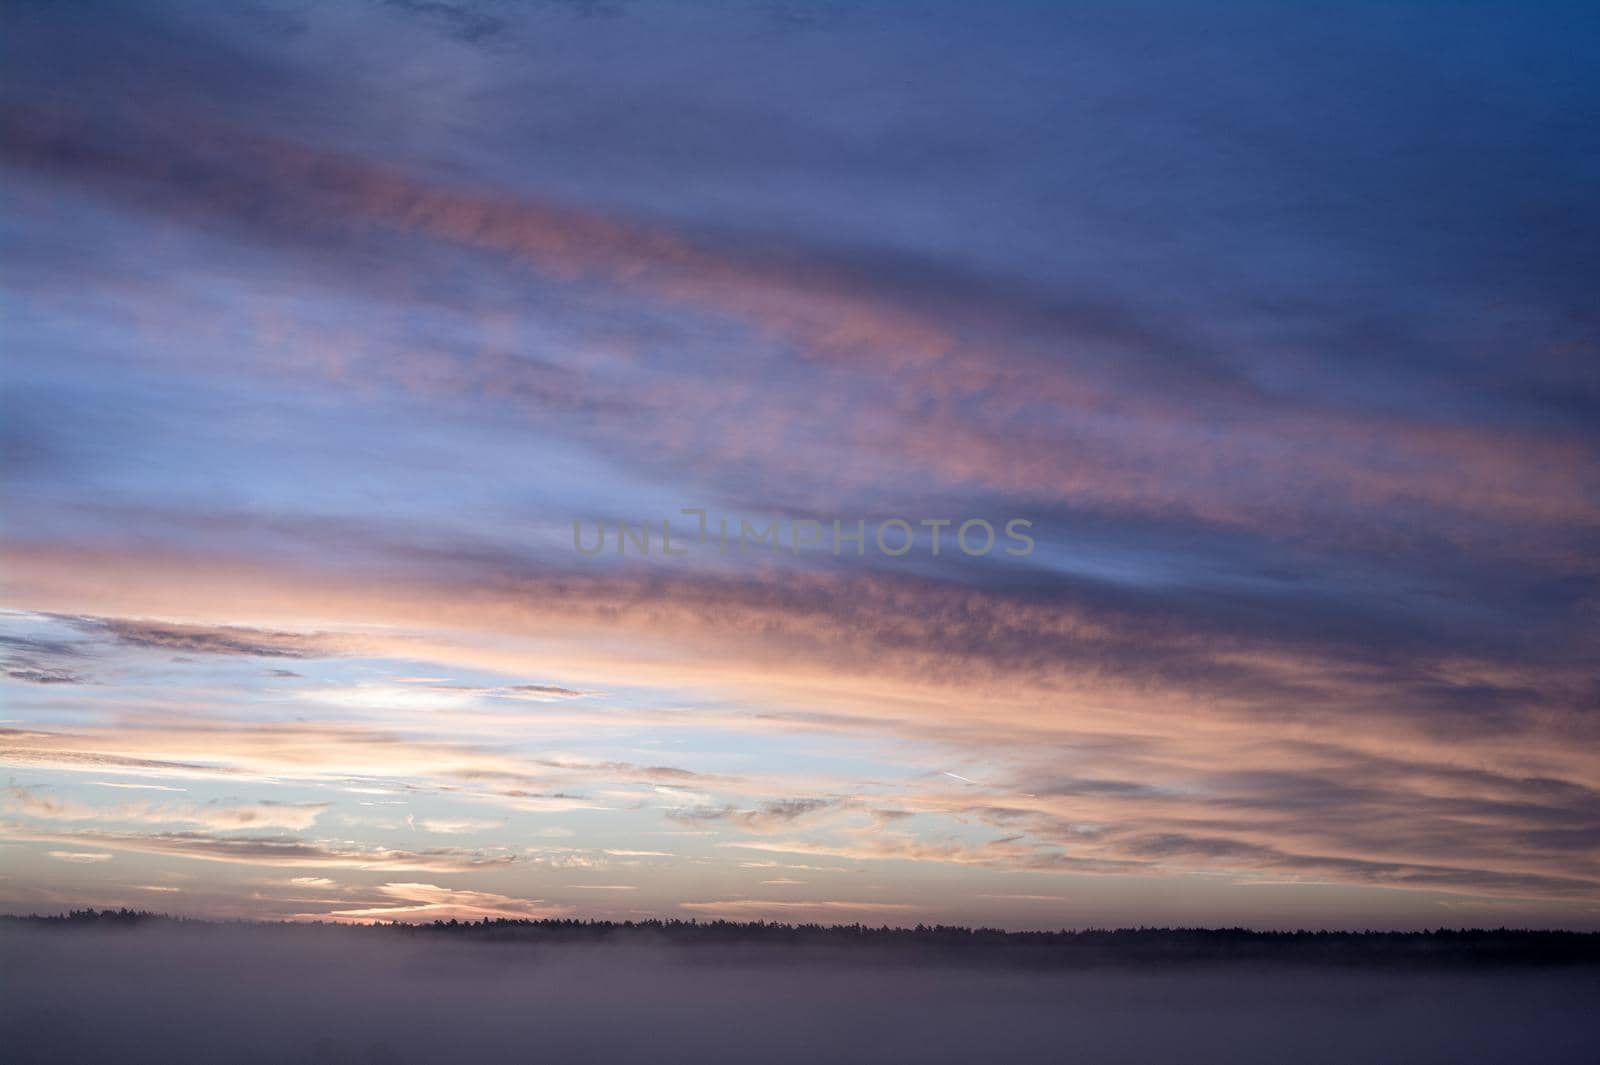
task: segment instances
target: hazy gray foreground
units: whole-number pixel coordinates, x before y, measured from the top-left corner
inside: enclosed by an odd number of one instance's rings
[[[542,944],[380,934],[355,929],[160,925],[129,928],[42,928],[0,927],[0,1042],[9,1063],[366,1063],[793,1062],[1407,1062],[1592,1061],[1600,1030],[1590,1015],[1600,998],[1600,967],[1591,964],[1420,968],[1223,962],[1115,964],[1068,969],[912,964],[864,951],[790,951],[765,943],[736,953],[632,943]]]

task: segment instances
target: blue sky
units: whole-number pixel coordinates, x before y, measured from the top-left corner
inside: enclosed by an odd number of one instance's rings
[[[397,3],[12,5],[3,36],[3,519],[1,903],[16,910],[123,904],[216,915],[368,918],[557,913],[957,921],[1024,926],[1175,922],[1280,925],[1597,924],[1600,773],[1595,759],[1600,237],[1600,16],[1588,5],[1375,4],[1292,11],[1277,5]],[[679,521],[695,506],[734,521],[1028,520],[1031,554],[911,553],[578,554],[572,524]]]

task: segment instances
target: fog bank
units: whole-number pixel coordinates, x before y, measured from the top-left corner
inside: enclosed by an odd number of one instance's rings
[[[1357,967],[1239,964],[1113,966],[1050,971],[884,964],[842,954],[795,963],[780,949],[749,950],[736,959],[643,944],[552,946],[383,935],[355,929],[156,925],[115,928],[0,928],[0,1041],[14,1065],[64,1062],[418,1065],[422,1063],[635,1062],[1151,1062],[1176,1060],[1254,1062],[1464,1062],[1585,1060],[1600,1036],[1584,1009],[1600,999],[1600,969],[1590,965],[1403,971]]]

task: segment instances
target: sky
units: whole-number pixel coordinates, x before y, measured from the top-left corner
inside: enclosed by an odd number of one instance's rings
[[[1403,928],[1474,925],[1600,928],[1600,81],[1600,7],[1579,3],[1115,4],[392,2],[7,4],[0,40],[0,456],[0,911],[122,906],[212,917],[352,921],[531,916],[717,918],[1041,928],[1168,924]]]

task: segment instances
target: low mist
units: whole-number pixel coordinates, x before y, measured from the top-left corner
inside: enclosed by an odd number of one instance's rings
[[[56,928],[18,924],[0,929],[0,1042],[11,1065],[112,1062],[134,1065],[324,1063],[387,1065],[570,1062],[977,1062],[1425,1062],[1584,1061],[1600,1042],[1591,1006],[1600,999],[1600,969],[1593,965],[1456,967],[1436,970],[1249,962],[1107,965],[1063,970],[909,963],[865,950],[792,952],[765,944],[731,953],[643,943],[497,943],[337,927],[186,925]]]

